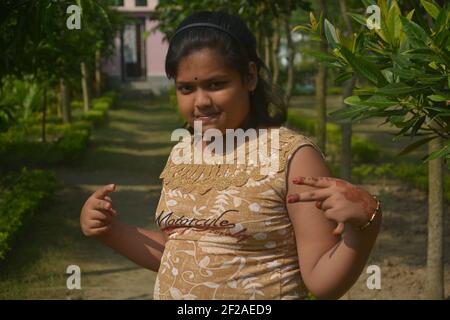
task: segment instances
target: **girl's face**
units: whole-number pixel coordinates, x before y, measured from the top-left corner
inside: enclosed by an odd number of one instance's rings
[[[201,121],[202,125],[202,131],[212,128],[219,129],[224,135],[226,129],[233,129],[241,127],[246,120],[249,113],[250,107],[249,92],[256,88],[257,80],[257,73],[256,66],[252,61],[250,64],[250,70],[248,78],[243,82],[239,72],[226,66],[221,55],[214,50],[210,49],[201,49],[194,52],[181,60],[178,66],[177,73],[175,80],[178,104],[182,114],[191,126],[194,127],[194,121]]]

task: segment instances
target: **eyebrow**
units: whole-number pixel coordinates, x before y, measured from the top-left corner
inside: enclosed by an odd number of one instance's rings
[[[228,75],[224,74],[217,74],[219,75],[214,75],[202,81],[198,81],[201,82],[210,82],[216,80],[221,80],[228,77]],[[190,81],[185,81],[181,80],[183,81],[176,81],[176,84],[181,84],[185,85],[186,84],[190,84],[194,82]]]

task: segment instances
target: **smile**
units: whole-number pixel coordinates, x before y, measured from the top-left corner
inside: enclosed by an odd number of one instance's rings
[[[212,114],[204,115],[195,116],[195,119],[201,121],[205,122],[206,121],[210,121],[216,119],[220,114],[220,112]]]

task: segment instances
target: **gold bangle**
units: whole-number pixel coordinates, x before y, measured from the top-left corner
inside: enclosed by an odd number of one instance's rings
[[[381,208],[381,203],[379,199],[375,196],[373,196],[376,201],[377,199],[377,206],[372,215],[369,221],[358,229],[362,230],[361,231],[365,229],[371,225],[375,217],[380,210]]]

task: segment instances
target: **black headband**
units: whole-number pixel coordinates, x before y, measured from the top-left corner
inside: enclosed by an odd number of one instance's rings
[[[171,38],[170,42],[180,33],[185,30],[188,29],[196,27],[208,27],[216,29],[226,33],[238,42],[241,43],[243,42],[239,39],[239,38],[229,31],[222,27],[218,25],[211,23],[193,23],[182,27],[183,28],[178,29]]]

